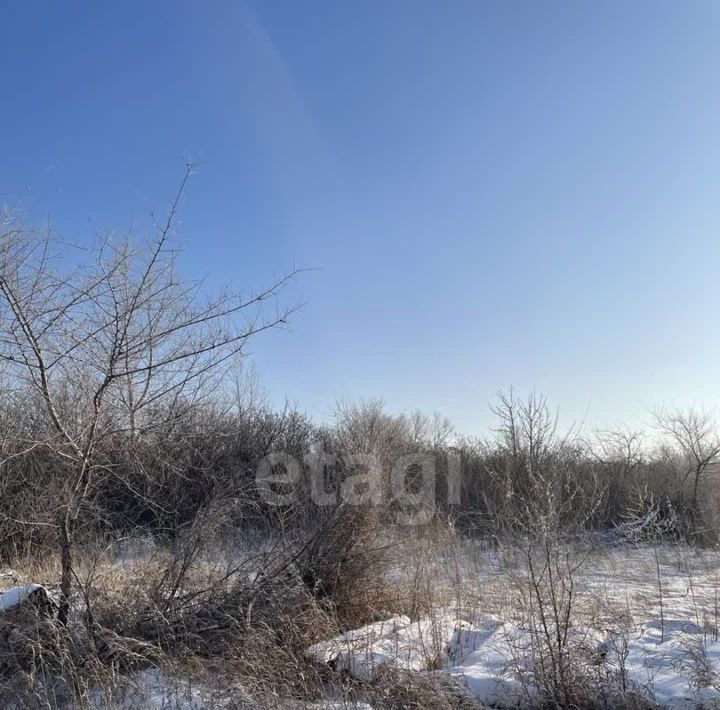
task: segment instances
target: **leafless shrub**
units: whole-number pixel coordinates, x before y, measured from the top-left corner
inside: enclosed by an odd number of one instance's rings
[[[300,578],[314,597],[331,605],[342,628],[353,628],[375,620],[394,606],[395,600],[387,582],[387,574],[392,557],[389,550],[393,543],[384,536],[375,511],[367,507],[340,506],[311,537],[298,554],[296,563]]]
[[[575,627],[577,599],[576,579],[588,553],[588,543],[582,536],[601,498],[594,480],[583,480],[584,470],[577,465],[577,452],[571,437],[558,437],[556,418],[552,416],[545,400],[532,395],[523,403],[510,396],[501,398],[495,411],[500,421],[498,432],[500,445],[489,473],[495,483],[496,496],[492,503],[497,528],[504,542],[519,552],[522,565],[519,572],[510,570],[510,581],[515,589],[522,622],[527,632],[527,641],[515,648],[518,675],[530,685],[527,696],[565,708],[583,706],[591,696],[592,680],[588,673],[586,639]]]
[[[610,529],[626,516],[634,488],[640,485],[639,478],[646,462],[643,436],[641,432],[622,427],[616,429],[600,431],[596,435],[594,441],[589,442],[587,449],[591,465],[596,471],[604,497],[596,519],[592,521],[597,527]]]
[[[276,545],[258,550],[257,554],[239,559],[220,554],[212,545],[213,529],[199,523],[171,548],[160,548],[151,558],[119,568],[106,561],[98,564],[80,586],[88,592],[87,605],[91,613],[90,629],[96,657],[118,671],[151,665],[165,666],[175,659],[186,667],[213,668],[214,682],[223,677],[226,683],[241,686],[249,697],[317,698],[321,695],[328,670],[316,666],[305,656],[308,645],[336,634],[338,627],[330,606],[320,602],[305,585],[296,566],[297,549],[280,539]]]
[[[664,456],[674,474],[679,498],[688,497],[687,510],[693,534],[700,536],[706,535],[711,531],[705,530],[701,515],[700,500],[699,496],[702,485],[720,456],[720,437],[718,433],[717,424],[709,413],[692,409],[685,411],[675,411],[657,410],[655,414],[656,426],[667,442],[663,450]]]
[[[707,652],[707,638],[700,634],[687,634],[682,637],[677,646],[683,653],[674,664],[689,678],[691,686],[696,689],[713,688],[720,691],[720,678],[713,667]]]

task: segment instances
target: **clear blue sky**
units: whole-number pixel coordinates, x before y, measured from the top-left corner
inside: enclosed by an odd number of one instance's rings
[[[295,266],[314,267],[288,294],[288,300],[308,302],[287,332],[270,334],[252,347],[262,380],[276,402],[287,396],[322,420],[338,397],[382,396],[392,411],[413,408],[443,411],[465,432],[479,432],[489,421],[487,403],[499,388],[539,389],[559,405],[567,418],[586,417],[590,426],[643,419],[647,406],[695,403],[714,407],[720,394],[720,2],[700,2],[324,1],[23,2],[5,2],[0,32],[2,83],[0,122],[0,201],[20,196],[31,216],[50,218],[67,238],[87,239],[93,230],[147,224],[147,212],[170,198],[182,173],[181,155],[203,162],[183,209],[180,237],[186,247],[186,270],[217,284],[259,285]]]

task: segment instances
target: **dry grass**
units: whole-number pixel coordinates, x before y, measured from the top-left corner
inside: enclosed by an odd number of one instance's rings
[[[0,707],[19,708],[110,707],[143,709],[145,674],[157,674],[167,696],[164,708],[181,707],[186,697],[202,697],[202,707],[283,708],[334,698],[369,701],[374,708],[479,708],[460,683],[437,671],[446,663],[442,631],[428,640],[426,663],[422,672],[383,668],[369,681],[360,681],[308,657],[306,650],[313,644],[392,613],[432,620],[437,609],[452,608],[460,619],[472,619],[489,611],[525,629],[538,629],[525,647],[516,647],[518,677],[546,691],[526,698],[529,706],[545,700],[555,707],[600,708],[645,708],[651,706],[626,681],[622,667],[622,640],[633,622],[632,600],[622,607],[611,603],[605,592],[586,588],[578,578],[570,611],[577,626],[607,629],[611,635],[612,675],[606,659],[593,659],[594,645],[571,635],[567,644],[549,647],[563,667],[563,687],[572,688],[563,699],[547,681],[524,671],[525,659],[548,658],[548,646],[538,623],[538,600],[512,551],[490,549],[459,539],[449,525],[412,531],[404,529],[346,539],[349,530],[371,530],[367,522],[337,518],[337,529],[322,528],[323,539],[276,538],[238,556],[229,543],[223,546],[192,531],[172,546],[155,546],[142,555],[118,559],[113,547],[88,547],[79,556],[77,588],[67,629],[51,618],[21,608],[0,614]],[[54,580],[58,569],[55,559],[47,557],[20,564],[4,577],[7,584]],[[701,646],[687,651],[688,673],[694,673],[699,687],[715,684]],[[550,590],[539,586],[545,604]],[[314,572],[315,583],[308,583],[308,569]],[[699,594],[701,580],[690,580]],[[616,574],[601,558],[602,569]]]
[[[53,618],[23,613],[23,619],[6,612],[0,616],[0,699],[8,708],[11,697],[18,707],[130,706],[143,694],[134,687],[139,673],[153,671],[211,690],[210,697],[221,697],[226,706],[284,707],[291,701],[320,701],[333,686],[340,697],[360,692],[351,682],[306,656],[308,646],[333,636],[341,629],[363,624],[391,608],[398,599],[389,595],[386,580],[389,544],[378,541],[367,518],[341,513],[308,540],[280,536],[241,556],[231,546],[218,544],[218,533],[198,523],[171,546],[157,547],[143,556],[118,559],[115,546],[88,546],[78,554],[75,595],[67,628]],[[25,560],[6,576],[8,584],[48,583],[57,579],[58,562],[53,556]]]
[[[394,669],[387,666],[379,672],[368,695],[373,707],[384,710],[475,710],[483,706],[470,695],[462,682],[443,673],[429,673]]]

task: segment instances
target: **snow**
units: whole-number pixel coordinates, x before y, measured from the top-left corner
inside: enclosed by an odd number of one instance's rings
[[[518,657],[518,649],[528,648],[531,641],[529,633],[516,625],[486,614],[474,622],[454,619],[452,611],[444,610],[435,617],[412,623],[405,617],[397,617],[365,627],[312,647],[310,653],[327,662],[332,660],[338,670],[345,670],[358,677],[371,678],[380,665],[387,664],[401,669],[416,670],[429,669],[432,658],[427,652],[442,642],[441,662],[445,672],[462,679],[474,697],[487,704],[514,707],[527,685],[522,683],[522,673],[531,671],[531,661]],[[625,663],[629,685],[665,707],[694,707],[702,700],[720,700],[720,664],[720,642],[708,640],[705,630],[687,622],[666,620],[662,631],[659,623],[649,623],[635,630],[627,642]],[[697,667],[688,654],[694,648],[706,659],[711,675],[710,687],[697,687]],[[596,641],[600,649],[599,633],[588,629],[578,629],[578,635]],[[611,667],[615,661],[612,657],[607,660]]]
[[[684,710],[699,707],[720,707],[720,550],[704,550],[681,545],[643,545],[603,545],[591,551],[577,576],[575,592],[578,612],[570,632],[570,645],[584,659],[601,659],[593,669],[616,683],[623,671],[626,687],[665,708]],[[510,551],[484,548],[473,541],[461,541],[458,548],[432,549],[423,571],[433,583],[433,611],[416,620],[398,614],[314,645],[308,651],[312,656],[356,677],[371,679],[383,665],[416,672],[443,673],[458,679],[479,702],[495,707],[516,708],[533,692],[533,639],[521,604],[522,560]],[[189,710],[231,706],[224,692],[166,670],[149,669],[135,676],[125,697],[111,707],[181,708]],[[0,594],[0,610],[13,608],[43,587],[36,583],[9,588]],[[328,697],[326,702],[302,705],[306,708],[352,708],[371,710],[369,705],[343,703]],[[391,583],[403,585],[406,567],[398,567]],[[110,707],[100,701],[95,707]]]
[[[367,679],[372,678],[378,667],[386,663],[405,670],[425,670],[439,658],[445,658],[449,650],[463,634],[471,631],[471,625],[458,621],[452,613],[448,612],[415,622],[404,616],[396,616],[341,635],[329,641],[316,644],[308,652],[323,662],[333,662],[336,670],[347,671],[353,675]]]
[[[383,663],[404,670],[428,670],[439,660],[444,670],[454,676],[461,676],[474,696],[487,703],[494,703],[514,697],[521,685],[512,678],[502,676],[510,658],[505,644],[514,632],[513,627],[488,614],[480,615],[474,623],[458,619],[453,610],[440,610],[430,617],[414,622],[403,616],[396,616],[341,635],[327,642],[316,644],[309,649],[310,654],[325,662],[333,662],[336,670],[344,670],[357,677],[371,679]]]
[[[42,585],[30,583],[25,585],[12,587],[4,591],[0,596],[0,610],[6,610],[16,606],[25,601],[31,593],[40,589],[45,589]]]
[[[720,610],[720,554],[713,551],[698,552],[687,548],[669,546],[661,549],[649,547],[604,550],[590,560],[578,581],[578,599],[584,609],[593,608],[593,613],[574,620],[569,644],[578,657],[587,658],[587,669],[599,668],[617,688],[622,678],[623,686],[666,708],[692,708],[704,705],[720,706],[720,645],[718,625]],[[517,707],[521,694],[533,693],[532,637],[521,614],[514,614],[506,579],[503,602],[504,615],[482,613],[466,606],[438,608],[425,618],[414,622],[401,615],[347,633],[309,648],[310,654],[358,677],[371,678],[383,663],[401,669],[420,671],[439,668],[463,681],[473,696],[483,703],[506,708]],[[487,599],[492,597],[493,591],[482,576],[475,581]],[[470,573],[463,582],[467,589],[474,582]],[[489,560],[485,572],[498,562],[497,557]],[[658,566],[661,574],[661,589],[656,578]]]

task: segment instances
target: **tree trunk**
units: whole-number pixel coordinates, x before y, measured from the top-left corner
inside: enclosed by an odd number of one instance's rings
[[[61,569],[60,592],[60,600],[58,610],[58,619],[63,626],[67,625],[70,603],[70,598],[72,587],[72,524],[69,516],[65,518],[60,527],[60,551]]]
[[[695,473],[693,489],[692,504],[692,511],[693,523],[697,526],[700,517],[698,508],[699,506],[699,484],[702,474],[702,469],[698,468]]]

